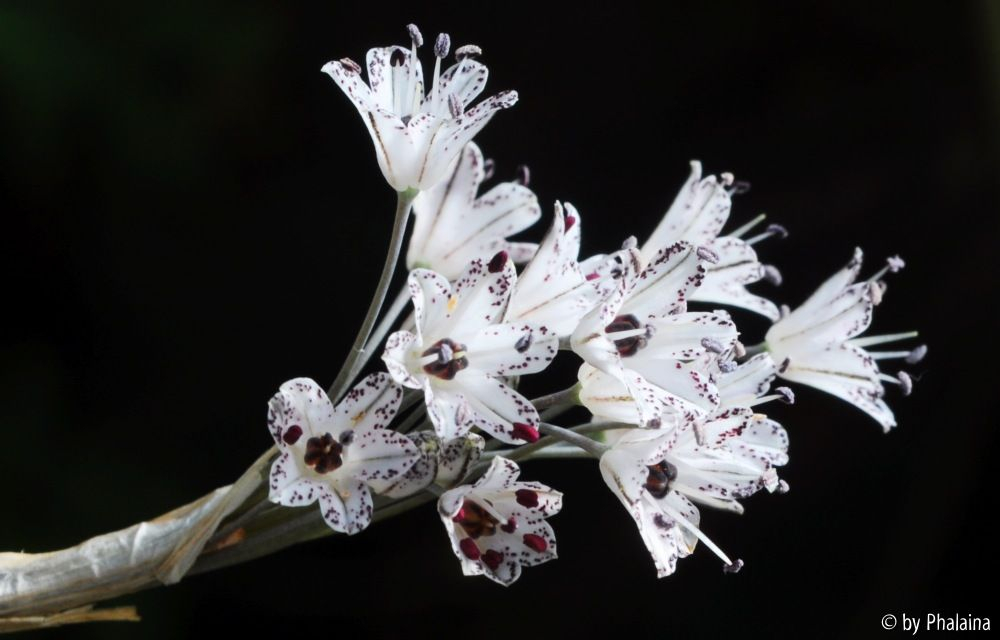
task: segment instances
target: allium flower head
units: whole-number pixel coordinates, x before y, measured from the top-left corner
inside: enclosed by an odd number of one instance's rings
[[[268,424],[270,432],[281,452],[271,467],[269,488],[271,501],[287,506],[307,506],[318,501],[325,521],[335,531],[354,534],[366,528],[372,517],[372,503],[369,487],[378,492],[384,491],[419,459],[419,451],[405,436],[386,428],[396,414],[402,391],[385,373],[370,375],[348,392],[341,403],[334,407],[324,390],[310,378],[297,378],[284,383],[268,405]]]
[[[441,73],[441,62],[449,55],[450,41],[446,33],[439,35],[434,46],[435,63],[430,88],[426,93],[422,67],[416,52],[424,41],[414,25],[410,25],[411,47],[390,46],[370,49],[366,59],[368,82],[362,80],[362,67],[348,58],[327,63],[323,68],[346,94],[360,113],[374,144],[379,165],[388,183],[397,191],[426,190],[438,184],[446,175],[450,164],[461,150],[487,123],[498,110],[513,106],[518,99],[515,91],[505,91],[468,108],[484,88],[488,74],[487,68],[473,58],[478,52],[478,47],[460,47],[456,52],[457,62]]]
[[[563,494],[539,483],[518,481],[520,471],[517,463],[501,457],[495,457],[487,471],[475,484],[457,487],[443,494],[438,501],[438,510],[465,575],[483,575],[507,587],[519,578],[522,566],[534,566],[557,558],[555,534],[545,519],[560,512]]]

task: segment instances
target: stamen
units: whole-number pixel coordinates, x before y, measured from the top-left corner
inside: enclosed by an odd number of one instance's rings
[[[487,158],[484,162],[483,167],[484,175],[483,179],[484,181],[488,180],[492,178],[495,172],[495,161],[491,158]]]
[[[622,249],[628,251],[636,248],[638,244],[636,236],[630,236],[622,243]],[[616,260],[621,261],[620,257],[616,255]]]
[[[781,479],[776,490],[776,493],[781,494],[785,494],[789,492],[790,486],[786,480]]]
[[[777,224],[770,224],[764,232],[750,238],[745,241],[748,245],[753,245],[772,236],[779,236],[779,239],[783,239],[787,238],[789,234],[787,230],[783,225]]]
[[[510,517],[506,523],[500,526],[503,531],[507,533],[512,533],[518,528],[518,524],[514,517]]]
[[[734,562],[726,565],[723,568],[724,573],[731,574],[735,574],[739,572],[743,567],[744,563],[742,559],[738,559]]]
[[[466,58],[471,58],[479,56],[482,54],[482,49],[476,45],[469,44],[458,47],[455,51],[455,58],[460,61]]]
[[[515,181],[519,184],[526,187],[530,185],[530,170],[528,166],[523,164],[518,166],[516,171],[517,175]]]
[[[722,186],[727,187],[733,184],[735,179],[734,175],[730,172],[723,172],[719,175]]]
[[[491,273],[497,273],[503,270],[508,261],[509,257],[507,252],[502,250],[493,256],[488,264],[488,271]]]
[[[913,387],[913,382],[911,377],[904,371],[897,372],[897,375],[903,396],[908,396],[912,393]]]
[[[780,318],[781,319],[787,318],[791,313],[791,308],[786,304],[781,304],[779,308]]]
[[[646,336],[647,330],[634,315],[620,315],[604,328],[608,338],[612,340],[620,356],[625,357],[632,356],[647,344]]]
[[[780,286],[784,280],[781,273],[774,265],[763,265],[763,279],[771,284],[775,286]]]
[[[499,521],[479,504],[467,499],[463,503],[462,507],[452,520],[461,527],[471,540],[475,540],[485,536],[491,536],[495,534]]]
[[[516,438],[532,443],[539,441],[540,435],[539,430],[529,424],[521,423],[513,423],[512,428],[512,435]]]
[[[434,53],[437,58],[445,58],[448,54],[451,46],[450,37],[447,33],[440,33],[437,37],[434,47]]]
[[[723,361],[719,360],[717,364],[720,370],[720,372],[726,374],[731,373],[737,369],[738,365],[734,360],[727,360]]]
[[[316,473],[323,474],[341,467],[343,461],[340,455],[344,449],[341,444],[335,440],[331,434],[327,433],[320,437],[312,437],[307,441],[304,459],[306,465],[312,467]]]
[[[745,346],[738,340],[734,342],[733,348],[734,354],[736,358],[741,358],[745,356],[747,352]]]
[[[665,459],[657,464],[648,466],[648,472],[646,481],[643,486],[655,499],[662,499],[668,494],[671,488],[671,484],[676,480],[678,473],[677,467]]]
[[[414,47],[418,48],[423,45],[423,38],[421,33],[416,25],[411,23],[407,25],[407,29],[412,43]]]
[[[356,62],[350,58],[345,57],[339,61],[346,71],[356,74],[360,74],[362,70],[361,66]]]
[[[548,543],[543,537],[536,534],[529,534],[524,534],[522,539],[525,545],[537,553],[542,553],[546,551],[548,547]]]
[[[465,356],[466,346],[445,338],[437,342],[421,354],[422,358],[420,362],[424,371],[428,374],[447,380],[454,379],[458,372],[468,367],[468,360]]]
[[[390,56],[390,65],[394,67],[398,67],[402,66],[405,62],[406,58],[405,53],[400,49],[394,49]]]
[[[726,189],[731,197],[745,194],[751,190],[751,183],[748,181],[735,181]]]
[[[920,334],[916,331],[910,331],[901,333],[876,335],[853,339],[849,341],[851,345],[864,348],[865,347],[898,341],[916,337]]]
[[[533,334],[530,332],[523,334],[523,336],[517,340],[514,346],[515,350],[519,353],[525,353],[531,346],[533,342]]]
[[[714,251],[704,246],[700,246],[696,248],[696,253],[699,258],[713,264],[718,264],[720,260],[720,256]]]
[[[790,388],[785,386],[781,386],[774,389],[775,394],[781,399],[781,401],[787,404],[794,404],[795,400],[794,392]]]
[[[766,218],[766,214],[762,213],[727,235],[732,237],[739,238],[756,226]]]
[[[672,518],[682,527],[694,535],[707,547],[721,559],[727,565],[732,565],[734,564],[723,551],[696,526],[689,521],[679,512],[668,504],[659,502],[654,505]]]
[[[701,343],[702,347],[707,351],[711,353],[719,354],[723,353],[724,349],[723,345],[719,341],[712,338],[706,337],[707,338],[702,338]]]
[[[282,436],[282,441],[289,445],[294,445],[300,438],[303,433],[303,429],[298,425],[292,425],[286,430]]]
[[[780,364],[777,370],[780,375],[786,372],[791,362],[789,357],[786,357]]]
[[[913,349],[905,359],[906,363],[911,365],[919,363],[926,355],[928,351],[928,348],[926,344],[922,344]]]
[[[898,255],[887,258],[887,267],[891,273],[897,273],[905,267],[905,261],[899,256]]]

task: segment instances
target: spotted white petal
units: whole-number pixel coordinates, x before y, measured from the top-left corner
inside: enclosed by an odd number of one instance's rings
[[[797,352],[789,356],[789,364],[780,376],[784,379],[814,387],[838,397],[856,406],[877,421],[886,432],[897,425],[892,411],[882,398],[884,394],[876,363],[872,357],[861,348],[847,344],[834,344],[807,352]]]
[[[686,311],[687,303],[694,291],[701,283],[704,277],[706,260],[699,255],[694,246],[683,241],[662,248],[655,253],[648,264],[632,282],[619,313],[634,315],[640,318],[659,316]]]
[[[692,293],[691,300],[731,306],[746,309],[767,317],[773,322],[779,319],[780,311],[773,302],[747,291],[746,286],[759,281],[764,277],[764,268],[758,260],[754,249],[741,239],[730,237],[723,237],[704,244],[719,257],[718,262],[708,264],[704,279],[698,289]]]
[[[642,255],[644,262],[652,260],[657,251],[682,239],[697,246],[706,245],[716,238],[728,219],[731,207],[731,197],[726,187],[732,182],[732,176],[728,175],[721,181],[714,176],[702,177],[702,167],[700,161],[694,160],[690,162],[691,170],[690,176],[657,227],[643,246]]]
[[[469,339],[467,345],[470,361],[474,363],[475,368],[494,376],[512,376],[536,373],[546,368],[558,353],[558,336],[544,326],[509,322],[485,326]]]
[[[601,291],[588,280],[577,261],[580,243],[580,216],[571,204],[566,203],[564,216],[562,203],[556,202],[553,223],[539,247],[538,251],[519,276],[506,316],[507,320],[524,320],[546,326],[561,336],[569,336],[584,315],[594,308],[601,298]]]
[[[717,386],[723,408],[746,407],[753,406],[758,398],[766,394],[777,373],[777,367],[769,353],[765,352],[754,356],[728,373],[720,373],[717,377]]]
[[[457,279],[472,260],[507,250],[515,261],[533,252],[534,245],[514,244],[505,239],[531,226],[542,215],[535,195],[524,186],[514,183],[502,183],[477,199],[476,195],[484,177],[482,152],[471,141],[456,158],[444,179],[435,186],[419,194],[413,202],[415,221],[407,255],[408,268],[422,267],[431,269],[451,280]]]
[[[538,413],[529,400],[507,385],[504,381],[475,370],[469,370],[456,377],[456,385],[467,404],[468,412],[464,417],[464,423],[458,433],[463,433],[475,426],[504,442],[520,444],[526,442],[525,429],[529,429],[532,436],[537,435]]]

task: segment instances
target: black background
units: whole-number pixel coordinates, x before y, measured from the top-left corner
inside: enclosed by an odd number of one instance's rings
[[[995,597],[971,581],[996,574],[994,427],[995,339],[986,326],[994,317],[1000,81],[1000,7],[996,3],[876,4],[665,3],[653,14],[623,3],[362,5],[219,2],[187,5],[126,3],[4,3],[0,9],[0,154],[4,330],[0,338],[0,482],[4,488],[0,549],[46,551],[165,512],[237,477],[268,444],[264,404],[283,380],[304,374],[329,384],[364,312],[384,255],[394,205],[357,112],[319,67],[345,55],[361,60],[368,46],[405,42],[406,22],[483,46],[491,74],[487,93],[516,87],[521,103],[496,117],[477,140],[506,180],[525,162],[548,216],[553,199],[571,200],[583,213],[584,255],[615,248],[627,234],[645,238],[687,175],[687,160],[700,157],[709,173],[730,170],[754,188],[736,200],[730,229],[762,211],[791,229],[791,237],[759,246],[762,257],[784,269],[785,285],[756,290],[794,306],[862,245],[871,271],[895,252],[909,261],[876,313],[873,332],[919,329],[930,350],[911,398],[887,391],[901,427],[887,435],[856,409],[828,396],[798,387],[799,404],[772,410],[791,432],[790,494],[751,498],[745,516],[705,512],[704,531],[748,566],[737,576],[725,575],[704,547],[659,582],[633,525],[590,462],[526,463],[524,475],[564,490],[566,508],[555,520],[561,558],[527,572],[508,590],[480,578],[463,578],[431,506],[378,525],[353,538],[330,537],[247,564],[119,600],[140,607],[142,625],[97,625],[35,634],[39,638],[200,638],[242,628],[319,636],[512,637],[547,632],[586,637],[625,631],[664,637],[717,637],[727,633],[836,637],[879,636],[882,614],[996,616]],[[570,384],[575,363],[569,355],[552,374],[530,381],[529,391],[550,391]],[[747,342],[757,341],[766,325],[740,314]]]

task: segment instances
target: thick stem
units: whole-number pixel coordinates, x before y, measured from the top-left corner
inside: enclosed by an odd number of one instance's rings
[[[579,383],[571,387],[548,395],[536,398],[530,401],[537,410],[543,410],[558,406],[563,407],[571,407],[579,404],[579,396],[580,386]]]
[[[413,200],[417,193],[414,189],[398,193],[396,212],[389,248],[379,281],[368,310],[346,360],[328,393],[335,403],[347,389],[360,368],[358,364],[365,350],[365,346],[385,299],[401,250],[407,222],[412,206]]]
[[[609,447],[590,438],[567,429],[552,424],[544,423],[539,424],[539,431],[580,448],[586,451],[595,457],[600,458]]]

